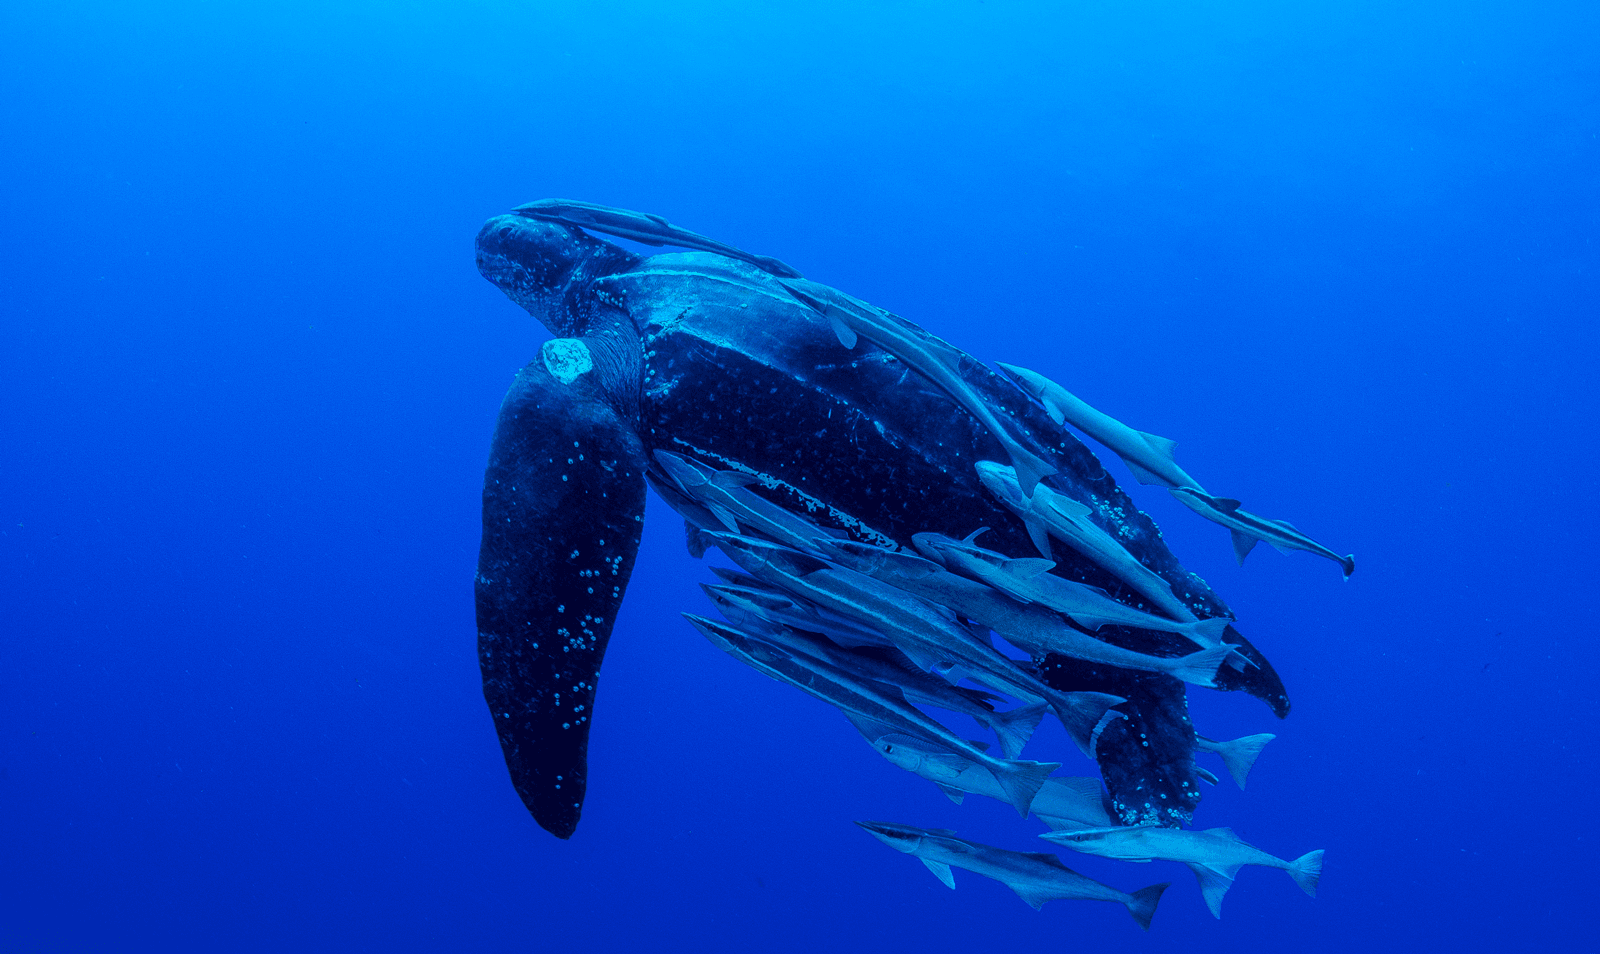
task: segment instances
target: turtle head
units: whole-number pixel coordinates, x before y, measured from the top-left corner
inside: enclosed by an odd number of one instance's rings
[[[587,297],[583,293],[593,279],[627,269],[639,260],[639,256],[564,224],[507,214],[493,217],[481,229],[476,240],[476,261],[480,273],[559,337],[576,337],[588,331],[585,316]]]

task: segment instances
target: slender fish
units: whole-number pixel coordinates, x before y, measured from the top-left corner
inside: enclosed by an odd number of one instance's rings
[[[1035,372],[1009,364],[997,363],[1024,391],[1042,404],[1051,418],[1059,424],[1070,423],[1118,455],[1140,483],[1174,487],[1200,488],[1199,483],[1176,464],[1173,454],[1176,446],[1174,441],[1134,429],[1088,405],[1054,382]]]
[[[686,618],[715,645],[768,676],[794,686],[840,709],[860,730],[864,724],[875,727],[867,731],[894,732],[927,739],[968,756],[988,769],[1006,792],[1007,800],[1024,818],[1042,783],[1061,764],[996,758],[960,738],[910,704],[896,687],[857,678],[810,656],[790,656],[756,638],[727,625],[687,614]]]
[[[1016,852],[954,837],[954,832],[943,829],[928,830],[891,823],[857,821],[859,825],[889,846],[918,858],[948,887],[955,888],[951,866],[960,867],[1004,883],[1037,910],[1050,900],[1065,899],[1101,900],[1123,904],[1141,927],[1147,931],[1159,900],[1168,883],[1159,884],[1128,894],[1076,873],[1064,865],[1053,854]]]
[[[759,606],[746,600],[738,590],[702,584],[703,589],[723,613],[735,621],[756,616],[764,625],[757,627],[741,624],[748,635],[769,643],[792,657],[801,654],[811,656],[855,677],[899,687],[909,702],[928,705],[967,716],[994,733],[1006,758],[1016,759],[1048,709],[1044,702],[1000,712],[985,701],[981,692],[960,687],[916,667],[897,650],[853,651],[840,647],[826,638],[795,628],[776,614],[764,616]]]
[[[1329,559],[1340,565],[1347,581],[1356,568],[1353,554],[1342,556],[1306,536],[1286,521],[1264,518],[1241,509],[1241,503],[1234,499],[1213,497],[1192,488],[1170,488],[1169,493],[1192,510],[1230,530],[1236,556],[1240,566],[1258,541],[1266,541],[1280,551],[1303,550]]]
[[[903,361],[914,370],[935,384],[976,418],[1005,447],[1024,490],[1030,493],[1039,480],[1056,472],[1055,468],[1016,440],[985,399],[959,373],[960,352],[942,341],[861,301],[829,287],[800,279],[782,281],[784,285],[796,298],[828,319],[837,337],[846,348],[854,348],[859,335]]]
[[[1046,685],[957,621],[948,604],[937,606],[907,591],[865,575],[780,546],[730,534],[708,533],[707,538],[745,571],[828,611],[871,626],[882,632],[920,668],[934,671],[953,682],[969,677],[997,691],[1010,694],[1027,705],[1048,701],[1080,748],[1091,756],[1093,739],[1110,706],[1123,702],[1120,697],[1097,693],[1063,693]]]
[[[1005,793],[987,769],[957,753],[925,741],[902,735],[890,734],[866,740],[892,764],[933,782],[955,803],[961,804],[965,794],[974,794],[1006,802]],[[1031,812],[1053,830],[1108,827],[1113,823],[1106,811],[1100,780],[1086,777],[1052,777],[1046,780],[1031,805]]]
[[[513,209],[514,213],[523,217],[562,223],[629,239],[653,246],[671,245],[715,253],[753,265],[775,276],[786,278],[800,278],[800,272],[774,258],[752,254],[693,232],[672,225],[662,216],[571,200],[547,199],[528,203]]]
[[[1324,850],[1314,850],[1292,861],[1283,861],[1242,841],[1228,827],[1201,831],[1153,827],[1112,827],[1108,828],[1052,831],[1039,837],[1081,852],[1119,860],[1134,861],[1170,860],[1187,864],[1195,874],[1208,907],[1216,918],[1220,918],[1221,903],[1241,867],[1248,864],[1282,869],[1309,895],[1314,897],[1321,872]]]
[[[1177,621],[1192,622],[1198,617],[1173,593],[1170,583],[1141,563],[1114,538],[1089,519],[1090,508],[1042,483],[1036,487],[1030,497],[1023,494],[1012,468],[992,461],[978,461],[975,466],[980,480],[1002,504],[1022,518],[1036,547],[1045,559],[1053,558],[1048,538],[1053,536],[1074,549],[1150,600],[1164,613]]]
[[[1166,673],[1187,682],[1209,687],[1214,686],[1216,671],[1238,646],[1216,639],[1231,621],[1221,618],[1182,624],[1129,607],[1110,598],[1104,591],[1046,572],[1054,563],[1036,558],[1012,559],[964,541],[957,541],[941,534],[919,533],[912,538],[919,551],[953,570],[976,578],[1024,602],[1035,602],[1067,615],[1084,627],[1095,628],[1108,624],[1179,633],[1197,643],[1207,639],[1215,645],[1178,658],[1158,657],[1129,650],[1065,626],[1046,641],[1017,644],[1033,652],[1055,652],[1075,658],[1121,667]]]

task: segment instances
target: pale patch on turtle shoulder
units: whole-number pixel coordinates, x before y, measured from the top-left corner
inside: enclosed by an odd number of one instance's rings
[[[544,343],[541,350],[541,356],[546,368],[552,376],[563,385],[570,385],[579,377],[593,369],[593,358],[586,344],[578,339],[553,339]]]

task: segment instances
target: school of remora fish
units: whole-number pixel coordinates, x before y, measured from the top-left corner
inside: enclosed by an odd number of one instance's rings
[[[1038,656],[1047,652],[1128,668],[1166,673],[1208,687],[1221,664],[1240,659],[1221,638],[1227,619],[1196,620],[1160,579],[1087,518],[1089,508],[1039,482],[1049,469],[1018,447],[1010,465],[989,460],[975,464],[986,486],[1025,522],[1043,558],[995,553],[978,543],[926,532],[914,538],[920,557],[837,538],[806,519],[746,490],[756,479],[740,472],[716,470],[667,451],[654,455],[680,492],[713,514],[721,526],[701,527],[702,536],[745,572],[715,569],[723,583],[703,587],[728,622],[684,614],[711,642],[749,667],[834,705],[888,761],[935,784],[958,804],[969,793],[994,798],[1046,823],[1041,839],[1078,852],[1134,862],[1178,861],[1192,868],[1209,911],[1220,919],[1223,899],[1243,865],[1280,868],[1314,898],[1322,866],[1322,849],[1286,862],[1245,842],[1227,828],[1200,830],[1112,825],[1098,779],[1053,776],[1062,763],[1021,759],[1026,742],[1047,711],[1054,711],[1082,752],[1092,758],[1099,730],[1117,715],[1118,696],[1055,691],[997,649],[986,636],[984,603],[1039,604],[1073,621],[1030,643],[1025,629],[1006,629],[1009,641]],[[1230,530],[1240,563],[1258,541],[1328,557],[1353,574],[1354,556],[1340,556],[1285,523],[1244,512],[1237,501],[1210,496],[1173,460],[1173,442],[1133,429],[1084,403],[1058,384],[1022,367],[999,365],[1060,424],[1070,424],[1117,454],[1141,483],[1164,485],[1178,501]],[[1147,930],[1166,883],[1127,893],[1078,874],[1050,853],[1015,851],[958,838],[954,831],[864,820],[858,824],[890,847],[917,858],[952,889],[954,866],[1003,882],[1036,909],[1052,899],[1104,900],[1121,904]],[[791,289],[830,320],[846,348],[863,336],[939,383],[938,363],[915,354],[866,304],[852,300],[843,308]],[[1148,598],[1161,614],[1135,609],[1092,587],[1049,574],[1050,539],[1074,548]],[[1114,623],[1180,634],[1195,643],[1193,654],[1172,658],[1144,655],[1095,638],[1093,629]],[[1271,733],[1221,742],[1200,738],[1199,748],[1219,755],[1240,789]],[[967,715],[993,732],[1002,756],[951,731],[920,707]]]

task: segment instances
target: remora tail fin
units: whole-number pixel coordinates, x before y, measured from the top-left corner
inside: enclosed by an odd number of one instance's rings
[[[1016,759],[1039,724],[1048,708],[1044,702],[1035,705],[995,712],[986,719],[997,738],[1006,759]]]
[[[1170,883],[1162,883],[1145,888],[1132,894],[1127,905],[1129,912],[1142,929],[1148,931],[1159,900]]]
[[[1025,760],[1003,760],[1004,769],[993,773],[1007,796],[1007,800],[1016,808],[1022,817],[1027,817],[1032,802],[1047,777],[1061,766],[1058,762],[1036,762]]]
[[[1218,646],[1203,650],[1181,657],[1177,660],[1179,664],[1170,671],[1173,676],[1185,682],[1208,687],[1214,687],[1217,670],[1238,646],[1234,644],[1224,643]]]
[[[1321,873],[1324,850],[1314,850],[1294,860],[1286,870],[1293,880],[1311,897],[1316,897],[1316,891]]]
[[[1038,484],[1043,478],[1057,473],[1057,469],[1041,458],[1013,443],[1008,449],[1010,458],[1023,494],[1030,497]]]
[[[1211,742],[1211,749],[1222,758],[1231,776],[1241,790],[1245,789],[1248,776],[1257,758],[1266,744],[1277,737],[1271,733],[1264,733],[1239,738],[1228,742]]]
[[[1122,713],[1111,711],[1112,707],[1126,701],[1124,697],[1087,691],[1067,693],[1052,693],[1050,697],[1051,705],[1061,723],[1080,750],[1093,759],[1094,746],[1106,720],[1112,717],[1123,717]]]
[[[1235,622],[1231,617],[1213,617],[1199,620],[1193,624],[1194,630],[1204,638],[1211,641],[1200,645],[1213,645],[1222,639],[1228,626]]]

